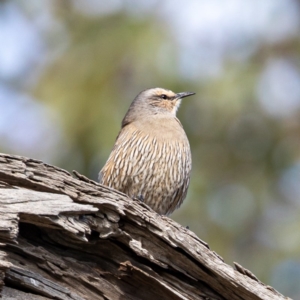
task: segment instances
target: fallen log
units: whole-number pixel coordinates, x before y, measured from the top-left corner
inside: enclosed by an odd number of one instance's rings
[[[219,255],[209,249],[209,246],[191,231],[165,216],[160,216],[140,201],[131,199],[124,194],[101,185],[75,172],[75,177],[66,171],[33,159],[5,154],[0,154],[0,289],[4,299],[159,299],[246,299],[288,299],[269,286],[264,285],[251,272],[235,263],[235,269],[225,263]]]

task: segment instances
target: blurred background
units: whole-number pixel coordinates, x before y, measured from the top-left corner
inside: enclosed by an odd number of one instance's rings
[[[261,281],[274,287],[287,296],[300,300],[300,57],[300,0],[209,0],[176,1],[172,0],[63,0],[26,0],[12,1],[0,0],[0,151],[35,158],[71,171],[76,170],[95,180],[111,150],[123,117],[134,97],[143,89],[157,86],[167,88],[176,92],[193,91],[198,95],[184,100],[178,114],[190,140],[193,159],[193,172],[188,196],[182,207],[170,217],[192,230],[232,266],[234,260],[254,272]]]

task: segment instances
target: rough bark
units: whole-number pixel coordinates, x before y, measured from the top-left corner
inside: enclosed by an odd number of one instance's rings
[[[236,263],[236,270],[223,262],[222,258],[213,251],[191,231],[183,227],[168,217],[160,216],[139,201],[133,200],[119,192],[100,185],[76,173],[76,179],[64,170],[32,159],[4,154],[0,154],[0,288],[3,299],[154,299],[287,299],[272,288],[263,284],[250,272]]]

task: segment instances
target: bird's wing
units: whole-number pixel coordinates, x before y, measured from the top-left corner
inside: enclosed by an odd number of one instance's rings
[[[137,168],[134,168],[140,157],[140,156],[137,150],[138,145],[141,138],[140,133],[135,127],[130,124],[126,125],[128,126],[123,127],[118,136],[116,140],[115,144],[109,157],[106,163],[102,169],[99,174],[99,182],[104,185],[106,185],[121,191],[128,193],[126,191],[129,187],[134,172],[137,172]]]

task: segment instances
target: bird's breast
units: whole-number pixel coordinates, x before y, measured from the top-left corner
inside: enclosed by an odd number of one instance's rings
[[[169,142],[176,141],[182,143],[189,143],[184,130],[179,120],[175,117],[165,117],[167,118],[159,117],[149,117],[138,121],[131,124],[132,127],[146,135],[150,137],[155,137],[156,140],[162,142]]]

